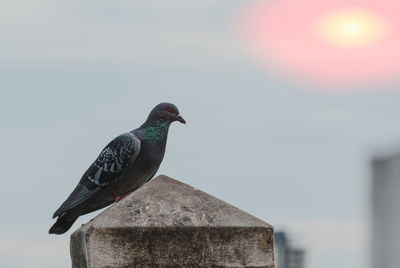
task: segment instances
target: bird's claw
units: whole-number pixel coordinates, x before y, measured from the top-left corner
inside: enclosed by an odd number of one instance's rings
[[[117,202],[118,202],[124,198],[132,192],[129,192],[121,196],[116,195],[113,197],[116,203]]]

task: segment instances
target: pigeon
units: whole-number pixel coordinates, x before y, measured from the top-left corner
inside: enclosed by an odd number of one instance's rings
[[[168,103],[160,103],[150,113],[146,121],[138,128],[129,132],[121,134],[115,138],[104,148],[96,159],[83,175],[75,189],[66,200],[54,214],[53,218],[58,217],[55,223],[49,230],[49,234],[62,234],[69,230],[79,216],[86,214],[105,207],[120,200],[146,183],[155,175],[161,163],[164,156],[169,127],[172,122],[178,121],[184,124],[186,123],[175,105]]]

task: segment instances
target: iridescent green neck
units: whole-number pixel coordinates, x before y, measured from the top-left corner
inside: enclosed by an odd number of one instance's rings
[[[168,133],[169,123],[165,121],[154,121],[150,124],[145,126],[143,130],[144,132],[144,140],[145,140],[151,143],[157,143],[163,141],[166,137]]]

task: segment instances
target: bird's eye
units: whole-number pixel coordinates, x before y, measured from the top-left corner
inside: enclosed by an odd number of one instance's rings
[[[167,110],[168,112],[172,113],[173,112],[173,108],[172,107],[168,107]]]

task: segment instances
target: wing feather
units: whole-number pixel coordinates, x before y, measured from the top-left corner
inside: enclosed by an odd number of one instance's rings
[[[132,164],[136,159],[140,150],[140,141],[133,133],[124,133],[113,140],[105,147],[97,158],[84,174],[77,186],[67,199],[55,213],[54,212],[53,218],[61,215],[65,212],[75,207],[84,202],[96,194],[101,188],[117,181],[126,167]]]
[[[140,141],[133,133],[125,133],[116,138],[106,146],[92,165],[87,171],[82,178],[81,181],[86,179],[99,186],[106,186],[116,181],[127,166],[133,163],[136,159],[140,150]]]
[[[54,218],[61,215],[71,209],[82,203],[88,199],[96,194],[100,189],[100,187],[95,187],[94,189],[90,189],[83,185],[79,184],[78,184],[74,190],[67,199],[53,215],[53,219]]]

